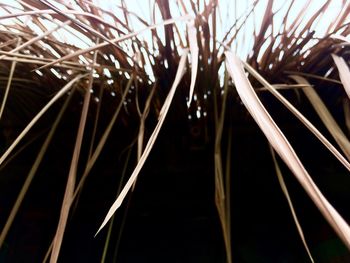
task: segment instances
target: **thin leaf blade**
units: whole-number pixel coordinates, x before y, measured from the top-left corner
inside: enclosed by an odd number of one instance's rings
[[[188,34],[190,50],[191,58],[191,81],[189,93],[189,99],[187,107],[188,106],[189,107],[191,103],[194,91],[195,84],[197,75],[198,67],[199,50],[197,42],[197,34],[196,29],[194,25],[192,20],[192,22],[189,22],[188,27]]]
[[[244,104],[254,119],[261,129],[272,146],[291,170],[302,186],[328,222],[348,248],[350,249],[350,230],[349,226],[346,222],[326,199],[317,187],[304,167],[286,138],[285,137],[261,103],[248,80],[243,69],[241,61],[230,51],[225,52],[228,70],[235,83],[237,91]]]
[[[333,54],[332,53],[332,57],[339,71],[339,76],[341,81],[348,96],[350,99],[350,71],[344,59],[340,57]]]
[[[156,126],[149,139],[144,151],[141,156],[139,161],[136,166],[133,172],[120,194],[111,207],[102,223],[97,232],[96,235],[98,234],[110,219],[118,208],[120,207],[124,199],[134,183],[150,152],[157,138],[166,116],[175,93],[176,89],[179,84],[181,80],[185,70],[185,66],[186,58],[188,51],[187,51],[182,55],[175,78],[175,79],[161,110],[158,122]]]

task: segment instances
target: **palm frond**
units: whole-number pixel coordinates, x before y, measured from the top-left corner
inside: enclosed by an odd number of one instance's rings
[[[323,179],[308,168],[319,164],[304,162],[302,149],[298,155],[287,139],[288,132],[299,132],[306,127],[315,138],[341,163],[347,175],[350,170],[349,134],[350,120],[349,100],[350,96],[349,67],[350,4],[346,1],[273,1],[252,0],[244,2],[208,0],[153,0],[135,3],[119,0],[114,4],[97,0],[16,0],[0,2],[0,166],[1,178],[11,177],[11,167],[21,166],[20,157],[31,157],[32,146],[38,154],[24,174],[23,185],[6,220],[5,216],[0,217],[0,223],[4,222],[0,245],[3,250],[16,225],[15,217],[23,208],[23,201],[36,173],[50,169],[40,163],[51,162],[50,156],[59,148],[62,170],[67,169],[66,194],[58,193],[54,197],[63,198],[60,217],[53,242],[44,244],[48,250],[44,261],[57,262],[65,253],[63,236],[70,238],[68,224],[73,224],[86,195],[95,200],[103,197],[102,193],[93,198],[89,190],[90,184],[103,185],[103,193],[114,199],[116,194],[113,184],[123,185],[96,234],[100,232],[115,213],[115,223],[111,223],[104,246],[96,260],[116,260],[123,230],[130,202],[126,206],[123,219],[116,214],[130,190],[139,195],[135,182],[149,162],[157,168],[167,165],[148,156],[158,153],[156,141],[167,136],[166,132],[175,134],[188,156],[210,152],[210,162],[199,160],[200,168],[212,174],[211,203],[221,229],[217,229],[221,236],[227,262],[240,261],[240,245],[237,228],[233,223],[240,215],[231,183],[240,173],[235,154],[237,133],[250,137],[252,129],[260,129],[346,247],[350,250],[350,230],[346,222],[347,210],[338,205],[339,213],[324,196],[330,196],[331,203],[338,204],[328,192],[332,187],[319,184]],[[315,251],[311,242],[307,245],[288,191],[280,170],[273,154],[276,172],[304,246],[312,262],[310,250]],[[108,207],[102,205],[111,201],[103,199],[94,219],[93,232]],[[164,192],[162,179],[158,179],[153,188]],[[187,180],[196,178],[191,166],[186,172]],[[55,137],[67,133],[65,143],[59,143]],[[168,158],[183,154],[167,149]],[[121,160],[126,148],[128,150],[127,165]],[[114,173],[112,184],[108,175]],[[180,144],[169,140],[163,139],[171,144]],[[330,181],[335,176],[324,176]],[[251,116],[258,125],[253,126]],[[300,122],[290,118],[290,113]],[[55,119],[54,125],[47,119]],[[115,252],[109,249],[115,244]],[[130,174],[126,183],[123,178]]]

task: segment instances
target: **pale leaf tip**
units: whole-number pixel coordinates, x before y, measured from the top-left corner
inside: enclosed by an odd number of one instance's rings
[[[190,107],[192,101],[192,98],[191,97],[187,103],[187,108],[191,108]]]
[[[104,227],[106,225],[110,218],[107,216],[104,220],[103,222],[97,231],[94,236],[95,239],[96,237],[99,233]]]

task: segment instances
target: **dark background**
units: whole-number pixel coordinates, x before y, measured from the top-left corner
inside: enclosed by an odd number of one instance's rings
[[[214,124],[210,114],[207,119],[189,119],[182,107],[172,107],[155,145],[139,176],[135,190],[126,200],[116,214],[106,262],[152,262],[225,262],[225,250],[218,217],[214,201],[214,151],[213,144]],[[310,262],[303,247],[286,200],[278,183],[267,141],[252,119],[240,105],[229,102],[222,144],[224,161],[228,134],[232,133],[231,183],[232,243],[233,262]],[[55,233],[74,144],[80,111],[80,106],[70,107],[54,138],[0,252],[0,262],[41,262]],[[115,199],[130,146],[137,135],[138,121],[123,123],[124,115],[114,128],[105,148],[88,178],[77,204],[71,212],[58,262],[100,262],[108,227],[102,230],[98,237],[94,236],[109,208]],[[342,216],[349,222],[350,214],[349,174],[325,148],[293,117],[268,95],[264,93],[261,97],[291,143],[317,185]],[[350,254],[332,230],[291,173],[279,160],[293,202],[311,252],[317,262],[350,262]],[[45,137],[46,132],[0,170],[0,225],[3,225],[25,178]],[[2,127],[3,150],[22,127],[22,125]],[[27,139],[32,138],[41,131],[50,126],[57,111],[58,105],[35,128]],[[304,98],[301,98],[302,111],[330,138],[330,137]],[[93,122],[88,122],[82,153],[80,175],[87,155]],[[123,182],[127,180],[136,164],[136,147],[132,147]],[[155,120],[151,115],[147,124],[146,139],[151,135]],[[333,112],[341,124],[344,119],[341,113]],[[101,118],[101,127],[107,123],[109,117]],[[177,105],[181,96],[177,95],[173,105]],[[114,252],[120,237],[119,250]],[[74,105],[79,105],[77,96]]]

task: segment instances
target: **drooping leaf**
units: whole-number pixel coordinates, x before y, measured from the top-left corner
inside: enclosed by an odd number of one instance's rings
[[[228,71],[233,79],[238,93],[243,103],[253,118],[259,126],[274,149],[279,155],[293,173],[306,192],[318,208],[327,221],[347,247],[350,249],[350,229],[348,224],[327,200],[320,191],[313,181],[284,135],[264,107],[258,98],[246,76],[241,62],[232,52],[226,51],[225,54]]]
[[[224,128],[225,119],[227,102],[228,92],[228,74],[225,74],[222,104],[221,110],[216,122],[215,140],[214,153],[215,179],[215,202],[222,228],[226,250],[227,262],[232,263],[231,239],[231,235],[230,228],[231,230],[230,213],[230,180],[226,179],[231,175],[229,174],[224,174],[223,164],[222,157],[222,147],[221,147]],[[226,173],[228,173],[230,169],[226,169]],[[231,139],[231,133],[229,136]],[[230,154],[228,154],[229,159]]]
[[[191,61],[191,81],[189,93],[188,107],[189,107],[192,101],[196,79],[198,68],[198,62],[199,50],[197,42],[197,34],[195,26],[193,25],[194,21],[192,21],[188,23],[188,36],[190,49]]]
[[[302,90],[306,96],[324,124],[346,156],[349,161],[350,159],[350,143],[346,136],[333,117],[329,111],[326,106],[316,92],[312,87],[302,89]],[[300,76],[292,76],[290,77],[300,84],[310,85],[306,79]]]
[[[247,63],[243,62],[244,65],[248,72],[253,76],[265,87],[292,113],[296,117],[324,144],[327,148],[344,166],[346,168],[350,171],[350,164],[346,158],[327,140],[325,136],[323,136],[315,126],[307,119],[287,100],[269,83],[255,70]]]
[[[16,61],[12,61],[9,76],[7,82],[6,88],[5,91],[2,101],[0,109],[0,121],[2,116],[5,106],[10,89],[16,65]],[[17,40],[17,45],[19,45],[20,41],[20,39]]]
[[[146,146],[144,151],[133,172],[120,194],[109,210],[105,218],[97,232],[96,235],[99,233],[122,203],[125,197],[129,191],[137,177],[147,158],[157,138],[164,121],[169,109],[177,87],[179,84],[185,71],[185,64],[188,52],[189,51],[185,51],[181,57],[175,79],[161,110],[158,120],[158,122],[149,139]]]
[[[89,76],[89,82],[85,90],[83,105],[80,119],[72,158],[67,181],[65,192],[61,208],[59,221],[58,224],[53,242],[52,251],[50,259],[50,263],[56,263],[59,255],[68,218],[73,199],[77,174],[79,160],[83,139],[86,122],[90,104],[91,94],[90,90],[92,89],[94,79],[93,78],[93,73],[94,65],[96,62],[97,56],[97,52],[95,52],[91,72]]]
[[[67,92],[70,90],[73,85],[74,84],[79,80],[85,77],[88,74],[84,74],[82,75],[78,75],[64,86],[43,108],[30,122],[10,146],[1,157],[0,160],[0,166],[12,151],[24,137],[33,126],[53,104]]]
[[[282,190],[286,198],[293,217],[293,219],[297,228],[298,232],[303,244],[306,251],[309,257],[311,262],[313,263],[314,261],[304,235],[302,228],[300,224],[297,216],[290,196],[280,168],[277,161],[274,151],[270,146],[271,153],[275,168],[277,177]]]
[[[21,189],[13,206],[5,224],[1,232],[0,237],[0,249],[5,239],[19,209],[26,194],[41,163],[44,157],[48,147],[57,128],[57,127],[61,120],[63,115],[65,112],[74,93],[72,92],[66,100],[57,116],[55,121],[50,129],[49,133],[46,138],[38,154],[34,163],[31,168]]]
[[[350,100],[350,72],[349,68],[343,58],[340,57],[333,54],[332,53],[332,57],[339,71],[339,76],[346,92]]]

